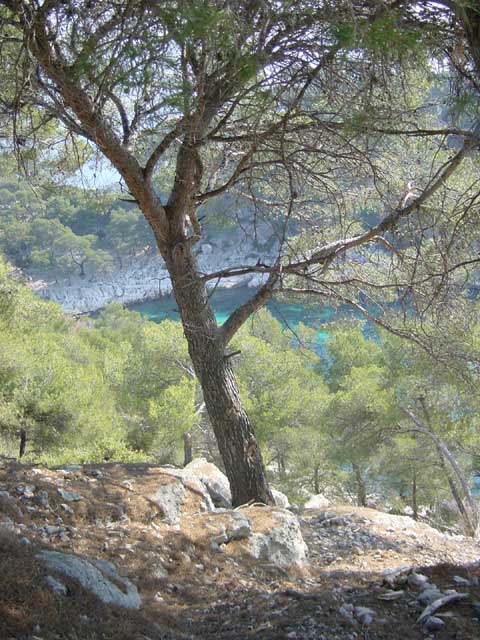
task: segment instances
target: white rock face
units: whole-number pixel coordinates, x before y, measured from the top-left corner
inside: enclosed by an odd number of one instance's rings
[[[210,512],[214,510],[214,505],[204,484],[197,477],[184,478],[181,470],[171,469],[165,469],[163,476],[159,477],[159,481],[158,486],[154,493],[149,496],[149,499],[159,507],[168,523],[172,524],[176,523],[181,515],[185,513]]]
[[[182,476],[185,480],[192,479],[197,479],[205,486],[215,506],[222,508],[229,508],[232,504],[232,497],[229,482],[227,478],[214,464],[210,463],[204,458],[196,458],[183,468]]]
[[[288,497],[282,492],[278,490],[272,488],[271,491],[274,499],[275,505],[286,509],[290,507],[290,503]]]
[[[115,301],[124,304],[131,304],[152,300],[171,293],[172,287],[163,259],[156,252],[136,257],[125,263],[123,267],[109,274],[94,276],[93,280],[77,277],[71,278],[69,282],[45,283],[35,286],[36,293],[42,297],[59,303],[69,313],[86,313],[98,310]],[[236,265],[255,264],[258,258],[263,262],[273,261],[275,254],[274,250],[262,251],[252,237],[234,237],[231,232],[218,234],[198,245],[197,254],[199,271],[206,273],[214,272]],[[233,279],[223,279],[218,286],[225,288],[243,285],[258,287],[263,281],[262,274],[250,274]],[[262,231],[261,241],[266,242],[272,234],[272,228]]]
[[[331,502],[322,494],[318,494],[313,496],[305,503],[304,508],[307,509],[319,509],[330,506]]]
[[[132,609],[139,609],[141,602],[136,586],[126,578],[121,577],[113,564],[102,560],[85,559],[75,555],[52,551],[42,551],[35,556],[45,563],[49,568],[77,581],[86,589],[92,592],[103,602],[107,604]],[[125,590],[122,590],[113,583],[110,578],[121,584]]]
[[[177,521],[180,513],[181,507],[185,498],[185,488],[182,482],[173,480],[174,481],[161,485],[158,489],[150,498],[161,510],[165,518],[169,523],[173,523]]]
[[[307,546],[303,539],[298,519],[294,514],[284,510],[279,510],[274,507],[251,507],[241,511],[249,515],[252,523],[253,534],[245,541],[241,542],[245,551],[255,559],[267,561],[281,567],[303,567],[309,564]]]

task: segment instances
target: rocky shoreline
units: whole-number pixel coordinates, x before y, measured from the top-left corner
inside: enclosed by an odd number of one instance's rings
[[[158,254],[147,253],[131,259],[120,269],[108,274],[99,275],[89,279],[77,277],[68,281],[50,282],[46,279],[36,280],[33,288],[41,298],[59,303],[67,313],[76,314],[90,313],[101,309],[111,302],[119,302],[126,305],[153,300],[171,293],[172,289],[170,279],[163,260]],[[267,242],[262,245],[252,239],[246,238],[240,241],[229,234],[222,234],[213,242],[204,242],[199,248],[197,257],[200,270],[205,273],[210,273],[233,266],[253,264],[259,259],[266,262],[274,259],[275,251],[271,248],[273,241]],[[244,276],[223,279],[219,282],[212,280],[210,284],[222,288],[228,288],[246,285],[255,289],[262,283],[261,274],[249,274]]]

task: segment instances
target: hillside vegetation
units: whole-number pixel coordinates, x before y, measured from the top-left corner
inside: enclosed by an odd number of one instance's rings
[[[463,481],[469,492],[478,461],[478,397],[471,393],[473,380],[461,361],[437,362],[400,339],[383,333],[374,340],[363,337],[361,323],[355,320],[329,324],[330,335],[318,356],[315,330],[300,325],[293,334],[265,311],[241,330],[232,347],[243,400],[254,421],[272,481],[301,504],[312,494],[325,493],[331,498],[352,501],[364,506],[373,502],[401,512],[404,508],[444,526],[475,526]],[[167,321],[156,324],[113,303],[94,320],[68,318],[57,305],[39,300],[6,266],[2,266],[0,293],[1,297],[0,424],[4,454],[17,456],[22,429],[27,440],[23,461],[54,464],[114,460],[183,463],[186,440],[195,452],[221,463],[179,322]],[[472,350],[478,349],[479,326],[474,324],[469,337]]]

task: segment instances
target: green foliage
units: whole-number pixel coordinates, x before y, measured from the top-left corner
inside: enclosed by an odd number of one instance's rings
[[[181,435],[195,420],[194,401],[195,381],[176,363],[189,362],[179,324],[166,322],[161,326],[142,320],[139,315],[124,310],[118,305],[110,305],[96,321],[97,329],[81,320],[77,322],[67,319],[57,305],[40,300],[23,284],[13,278],[10,270],[0,260],[0,320],[2,328],[0,335],[0,436],[9,443],[11,452],[19,428],[26,429],[28,438],[27,455],[29,459],[62,462],[77,460],[81,462],[108,459],[168,458],[173,461],[181,444]]]
[[[29,181],[16,170],[13,159],[6,153],[0,156],[0,168],[3,174],[0,178],[0,250],[13,264],[36,274],[41,273],[47,278],[69,278],[73,276],[89,277],[111,271],[116,263],[121,267],[124,261],[136,254],[149,248],[152,244],[151,232],[144,218],[136,208],[119,201],[114,194],[94,194],[71,187],[56,188],[50,184],[42,186],[41,176]]]

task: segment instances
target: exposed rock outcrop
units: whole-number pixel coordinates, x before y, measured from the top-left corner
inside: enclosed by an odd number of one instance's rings
[[[88,280],[78,277],[56,283],[40,281],[36,276],[32,276],[36,283],[34,288],[41,297],[58,302],[68,313],[86,313],[98,310],[115,301],[125,304],[131,304],[155,299],[171,293],[172,288],[169,276],[162,258],[156,253],[147,253],[126,261],[122,267],[109,274],[99,274]],[[239,237],[237,231],[227,230],[209,238],[208,233],[198,249],[197,258],[200,271],[210,273],[236,265],[250,263],[254,264],[259,259],[263,262],[273,261],[275,254],[274,249],[268,247],[276,244],[271,227],[267,225],[260,225],[252,235]],[[226,288],[243,285],[258,287],[262,281],[262,274],[250,274],[234,279],[224,279],[214,286]]]
[[[73,554],[68,554],[55,551],[45,550],[38,553],[37,557],[51,569],[78,582],[86,589],[90,591],[106,604],[132,609],[139,609],[141,602],[137,588],[131,581],[120,576],[115,566],[111,563],[103,560],[85,559]]]
[[[305,503],[304,508],[307,509],[321,509],[327,507],[331,504],[330,500],[322,494],[318,494],[313,496]]]
[[[282,492],[276,489],[272,488],[271,489],[271,490],[274,500],[276,506],[281,507],[287,509],[290,507],[290,503],[288,497]]]
[[[196,458],[183,469],[182,477],[187,480],[195,479],[200,481],[204,485],[216,507],[227,508],[232,506],[232,500],[230,486],[227,478],[216,466],[209,462],[204,458]]]
[[[252,505],[240,511],[245,514],[251,519],[253,533],[247,540],[238,543],[240,549],[257,560],[263,560],[281,567],[304,567],[309,564],[308,555],[308,548],[303,539],[298,518],[292,513],[272,507]]]
[[[204,484],[194,477],[188,478],[184,478],[182,473],[173,469],[164,469],[162,473],[158,474],[158,485],[154,493],[149,496],[150,501],[157,505],[160,509],[167,522],[172,524],[177,522],[182,513],[186,513],[210,511],[214,511],[214,505]]]

